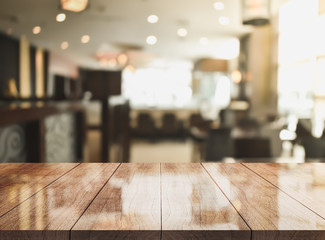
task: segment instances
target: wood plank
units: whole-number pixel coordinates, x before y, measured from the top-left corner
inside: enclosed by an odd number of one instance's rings
[[[160,164],[122,164],[89,207],[71,231],[72,240],[83,240],[94,239],[98,240],[105,239],[117,240],[122,239],[160,239],[161,231],[160,186]]]
[[[250,239],[250,230],[230,203],[210,177],[205,170],[199,163],[185,164],[179,164],[167,163],[161,165],[162,197],[162,239],[170,240],[189,239],[220,239],[224,240],[228,239],[237,240]]]
[[[42,163],[0,163],[0,216],[4,215],[4,214],[36,193],[51,183],[70,170],[79,164],[73,163],[62,164]]]
[[[272,185],[256,174],[239,163],[235,164],[220,164],[204,163],[203,165],[212,177],[248,224],[252,230],[252,240],[265,239],[270,240],[311,239],[316,240],[325,239],[325,220],[311,211],[307,208]]]
[[[60,239],[64,240],[69,239],[69,231],[73,226],[119,165],[120,164],[106,164],[84,163],[79,165],[71,171],[24,202],[0,218],[0,240],[19,239]]]
[[[244,165],[261,176],[298,201],[321,216],[325,219],[325,163],[319,163],[289,164],[285,163],[279,164],[274,163],[256,164],[245,163]]]

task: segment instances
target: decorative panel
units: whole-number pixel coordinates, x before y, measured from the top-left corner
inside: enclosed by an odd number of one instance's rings
[[[25,127],[22,125],[18,125],[14,124],[16,125],[11,125],[6,127],[0,128],[0,162],[25,162],[26,160],[26,146],[25,131]]]
[[[75,116],[69,112],[61,114],[50,116],[45,119],[45,140],[46,158],[46,162],[75,162],[77,158],[76,155],[76,141]]]

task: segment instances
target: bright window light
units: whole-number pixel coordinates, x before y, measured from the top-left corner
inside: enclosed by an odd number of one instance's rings
[[[234,38],[226,41],[217,49],[215,51],[214,57],[218,59],[223,59],[230,60],[235,58],[239,56],[240,46],[239,40]]]
[[[130,100],[132,106],[139,107],[181,107],[188,105],[192,98],[191,79],[192,81],[191,69],[185,67],[183,68],[179,67],[155,68],[149,67],[151,68],[142,68],[136,69],[133,73],[127,70],[123,72],[122,95]]]

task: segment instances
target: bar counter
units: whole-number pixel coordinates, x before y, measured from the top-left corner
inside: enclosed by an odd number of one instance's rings
[[[80,101],[29,101],[8,102],[0,102],[0,162],[80,162],[85,159],[84,153],[84,149],[86,138],[86,122],[84,104]],[[32,139],[32,141],[27,140]]]
[[[35,239],[60,240],[71,239],[75,240],[98,239],[189,239],[256,240],[325,239],[325,163],[301,163],[297,164],[281,163],[182,163],[141,164],[123,163],[1,163],[0,168],[0,240]]]

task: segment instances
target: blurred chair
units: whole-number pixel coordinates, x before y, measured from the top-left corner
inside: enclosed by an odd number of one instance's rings
[[[238,123],[244,119],[247,119],[248,117],[249,112],[246,110],[235,110],[227,108],[225,109],[220,110],[219,114],[219,118],[221,126],[233,127],[237,125],[238,125]]]
[[[304,147],[305,151],[305,158],[325,158],[325,139],[321,138],[309,137],[303,137],[301,140],[302,146]]]
[[[237,138],[233,139],[234,155],[235,158],[267,158],[271,157],[271,149],[270,138],[254,137],[252,138]]]
[[[310,119],[299,119],[296,127],[297,141],[302,141],[303,138],[312,138],[312,124]]]
[[[167,113],[163,115],[162,121],[162,125],[160,129],[160,135],[163,137],[168,137],[172,138],[174,137],[178,137],[182,136],[182,126],[180,122],[177,119],[174,113]]]
[[[207,137],[208,132],[210,128],[210,124],[211,122],[212,121],[203,119],[202,115],[199,113],[192,113],[190,117],[189,122],[190,126],[189,127],[189,135],[193,143],[192,163],[193,162],[201,162],[202,158],[203,160],[205,156],[205,144]]]
[[[256,137],[260,136],[260,124],[254,119],[249,118],[245,118],[238,121],[238,122],[232,133],[232,136],[236,138]]]
[[[219,161],[226,157],[232,157],[233,155],[233,148],[231,136],[231,128],[221,128],[217,129],[211,129],[208,134],[206,141],[205,154],[205,160],[208,161]]]
[[[194,113],[192,114],[191,115],[189,121],[190,127],[199,127],[197,128],[205,127],[206,123],[206,122],[202,117],[200,113]]]
[[[137,126],[135,130],[134,131],[134,135],[137,137],[146,138],[150,138],[152,141],[155,137],[156,133],[156,128],[153,120],[150,114],[146,113],[140,113],[137,118]]]

